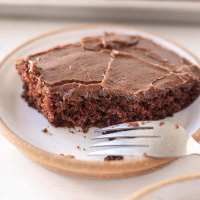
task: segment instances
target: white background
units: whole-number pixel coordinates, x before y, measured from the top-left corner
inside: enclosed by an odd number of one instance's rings
[[[132,178],[117,180],[104,180],[86,179],[75,177],[64,177],[44,169],[26,158],[12,145],[0,135],[0,200],[82,200],[118,200],[125,199],[130,196],[131,193],[145,186],[158,181],[162,179],[172,177],[177,175],[196,172],[200,172],[200,156],[192,157],[179,160],[170,165],[150,174],[145,175]],[[0,58],[2,59],[7,53],[18,45],[30,38],[39,34],[56,28],[60,28],[64,26],[73,26],[73,25],[63,21],[56,21],[52,22],[46,21],[39,21],[16,19],[0,19]],[[131,24],[132,27],[157,34],[174,40],[193,51],[195,54],[200,56],[200,26],[173,25]]]

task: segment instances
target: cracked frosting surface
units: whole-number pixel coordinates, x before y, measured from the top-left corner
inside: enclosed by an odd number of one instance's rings
[[[138,36],[123,35],[112,33],[106,33],[102,36],[88,37],[81,39],[80,42],[55,48],[48,51],[33,55],[28,58],[28,61],[38,68],[42,79],[45,83],[51,86],[58,85],[65,83],[77,83],[82,85],[86,85],[90,84],[95,85],[99,85],[104,88],[133,92],[143,91],[153,87],[162,89],[166,87],[174,87],[179,84],[183,83],[190,78],[195,79],[199,79],[200,75],[200,71],[198,67],[193,65],[188,61],[171,51],[159,45],[148,39]]]

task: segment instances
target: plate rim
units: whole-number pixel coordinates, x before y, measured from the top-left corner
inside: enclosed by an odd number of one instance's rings
[[[157,191],[161,189],[166,186],[172,185],[176,183],[189,181],[198,179],[199,181],[200,179],[200,173],[193,173],[193,174],[177,176],[172,178],[160,181],[144,188],[134,193],[134,195],[127,200],[139,200],[149,194],[155,191]]]
[[[32,160],[42,165],[47,168],[62,174],[67,175],[75,175],[88,177],[103,178],[122,178],[142,174],[149,171],[159,168],[175,160],[174,158],[156,159],[151,158],[147,157],[143,157],[139,159],[128,160],[118,161],[93,161],[73,159],[69,157],[51,153],[34,146],[16,134],[15,131],[10,129],[4,120],[0,116],[0,127],[3,131],[0,132],[12,143],[26,155]],[[100,24],[96,25],[92,24],[83,24],[70,27],[65,27],[55,30],[49,31],[34,37],[26,41],[19,45],[2,59],[0,63],[0,74],[5,62],[14,54],[19,50],[33,42],[55,34],[61,33],[64,31],[70,31],[85,30],[93,28],[93,29],[104,26],[124,28],[150,34],[150,35],[159,37],[160,35],[150,33],[146,31],[136,29],[130,26],[126,25],[114,25],[109,23],[107,24]],[[200,59],[189,50],[183,47],[172,40],[167,39],[164,37],[160,37],[166,41],[174,44],[185,51],[189,54],[200,64]],[[200,136],[200,131],[198,135]]]

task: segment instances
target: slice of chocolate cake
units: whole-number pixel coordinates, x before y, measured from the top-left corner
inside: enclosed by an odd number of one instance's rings
[[[18,61],[16,67],[21,78],[24,84],[24,89],[23,96],[29,104],[39,110],[54,126],[66,126],[70,127],[79,126],[86,130],[90,127],[95,126],[105,126],[128,121],[143,120],[155,120],[170,116],[174,113],[188,106],[200,93],[200,69],[175,53],[159,45],[148,39],[138,36],[121,35],[112,33],[106,33],[103,36],[83,38],[80,42],[57,47],[50,50],[32,55]]]

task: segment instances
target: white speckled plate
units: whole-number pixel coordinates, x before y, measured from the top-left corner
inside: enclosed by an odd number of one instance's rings
[[[127,27],[102,26],[80,26],[72,30],[66,28],[61,30],[48,33],[28,41],[16,49],[2,61],[0,69],[0,78],[1,82],[0,91],[0,109],[1,125],[4,129],[5,136],[9,139],[34,160],[49,168],[53,169],[60,172],[99,177],[121,177],[141,173],[158,167],[171,161],[170,159],[156,160],[142,157],[136,158],[132,158],[128,160],[109,162],[104,162],[102,157],[88,157],[86,152],[90,141],[90,137],[93,133],[93,129],[86,135],[74,129],[73,133],[66,128],[53,128],[44,117],[34,109],[28,106],[24,100],[20,97],[22,90],[22,84],[18,75],[15,69],[15,63],[16,59],[30,54],[36,52],[61,44],[78,41],[81,37],[101,34],[106,31],[108,32],[112,31],[121,33],[142,35],[150,38],[164,46],[175,51],[179,54],[197,64],[198,62],[197,58],[188,51],[175,44],[156,36],[131,29]],[[178,113],[171,119],[177,121],[185,126],[189,134],[198,128],[198,121],[200,118],[200,99],[197,99],[193,104],[186,109]],[[42,130],[48,128],[49,133],[45,134]],[[74,155],[75,159],[70,158],[66,155]]]

